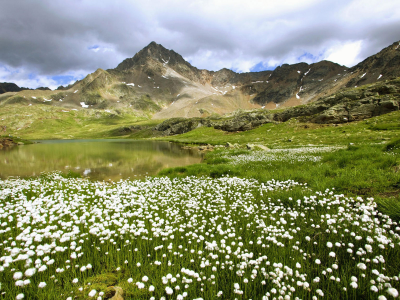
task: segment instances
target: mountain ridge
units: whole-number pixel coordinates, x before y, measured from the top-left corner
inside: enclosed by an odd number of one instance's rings
[[[400,43],[396,42],[351,68],[328,61],[322,61],[311,64],[304,63],[284,64],[271,71],[237,73],[226,68],[216,71],[195,68],[174,50],[170,50],[155,42],[152,42],[132,57],[124,60],[115,68],[106,70],[99,69],[70,86],[53,91],[21,91],[7,92],[0,97],[0,105],[11,103],[24,103],[31,104],[42,103],[69,108],[92,109],[124,109],[131,110],[135,113],[144,113],[154,118],[163,119],[174,117],[204,117],[216,114],[222,115],[240,109],[249,110],[257,108],[272,109],[310,103],[348,87],[354,87],[400,76]]]

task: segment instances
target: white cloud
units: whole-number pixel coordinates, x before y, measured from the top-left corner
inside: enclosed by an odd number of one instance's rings
[[[362,45],[362,41],[360,40],[358,41],[350,42],[338,43],[329,48],[326,52],[326,56],[324,59],[346,66],[351,67],[358,63],[360,59],[359,55],[361,50]]]
[[[20,87],[34,88],[41,87],[48,87],[53,90],[57,88],[58,86],[71,84],[78,80],[83,78],[90,72],[87,70],[82,70],[72,71],[64,74],[60,74],[56,76],[45,76],[31,73],[25,68],[15,68],[8,66],[0,66],[0,82],[12,82],[16,84]]]

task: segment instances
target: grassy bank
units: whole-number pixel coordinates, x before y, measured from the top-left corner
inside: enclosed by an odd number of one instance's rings
[[[282,147],[286,148],[293,147],[313,145],[347,145],[351,143],[358,145],[362,144],[367,145],[377,143],[381,143],[396,138],[400,138],[400,112],[396,111],[388,114],[360,121],[343,124],[324,124],[302,123],[293,118],[287,122],[275,124],[269,123],[252,130],[240,132],[232,133],[205,127],[199,128],[184,134],[162,138],[165,140],[182,143],[187,143],[219,145],[224,145],[228,142],[232,143],[245,144],[247,143],[260,144],[273,148]]]
[[[27,139],[72,139],[95,138],[110,138],[114,137],[114,132],[120,128],[148,120],[148,116],[142,113],[137,115],[134,111],[112,110],[97,110],[93,109],[89,110],[77,110],[69,109],[47,105],[39,105],[25,106],[18,104],[2,106],[0,113],[0,126],[6,126],[5,133]]]

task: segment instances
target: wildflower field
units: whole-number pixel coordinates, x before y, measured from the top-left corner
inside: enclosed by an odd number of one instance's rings
[[[376,210],[376,202],[369,198],[349,198],[332,190],[312,191],[307,186],[290,180],[259,182],[255,180],[225,176],[217,179],[189,177],[170,179],[166,177],[150,178],[140,181],[121,181],[117,183],[92,182],[84,179],[64,178],[57,173],[32,179],[9,179],[0,182],[2,203],[0,207],[1,237],[1,299],[106,299],[109,286],[119,285],[124,291],[126,299],[328,299],[381,299],[397,297],[399,288],[400,252],[400,225]]]
[[[283,140],[278,146],[266,151],[245,150],[245,143],[239,149],[220,149],[206,154],[204,163],[163,170],[158,176],[137,180],[122,180],[118,182],[100,182],[53,173],[31,178],[11,178],[0,181],[0,299],[120,300],[125,299],[230,299],[398,299],[400,289],[400,144],[397,127],[386,126],[383,133],[374,129],[361,130],[361,125],[350,124],[345,131],[352,129],[356,144],[348,145],[351,136],[338,138],[335,145],[334,128],[317,129],[332,134],[320,143],[325,147],[305,146],[313,136],[299,130],[299,143],[289,149]],[[263,137],[272,124],[252,132],[228,135],[231,140],[242,137],[244,143]],[[220,144],[227,136],[214,135],[214,142]],[[187,134],[180,137],[194,143],[195,138]],[[396,116],[392,115],[386,122],[394,122]],[[288,130],[277,124],[276,130]],[[318,134],[318,139],[324,139],[324,135]],[[124,298],[117,298],[120,291]],[[372,131],[372,143],[368,137]]]

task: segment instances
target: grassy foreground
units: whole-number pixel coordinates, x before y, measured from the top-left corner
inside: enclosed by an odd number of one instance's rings
[[[180,179],[150,178],[143,181],[122,181],[112,184],[63,177],[54,174],[30,180],[12,179],[0,182],[2,203],[1,208],[1,298],[6,299],[109,299],[115,294],[114,285],[123,291],[125,299],[333,299],[372,299],[397,296],[399,288],[400,250],[399,224],[377,210],[372,198],[348,197],[333,190],[313,191],[303,184],[291,180],[263,182],[226,176],[217,179],[190,177]]]
[[[212,144],[239,143],[238,149],[218,149],[207,154],[203,164],[164,170],[156,177],[138,181],[122,181],[115,183],[96,182],[54,174],[28,179],[11,179],[0,181],[0,299],[109,299],[122,289],[125,299],[385,299],[397,298],[400,287],[400,168],[399,111],[365,121],[337,126],[319,126],[292,121],[281,124],[267,124],[251,131],[227,134],[210,128],[200,128],[186,134],[162,139],[194,144]],[[246,150],[245,143],[267,146],[270,150]]]

